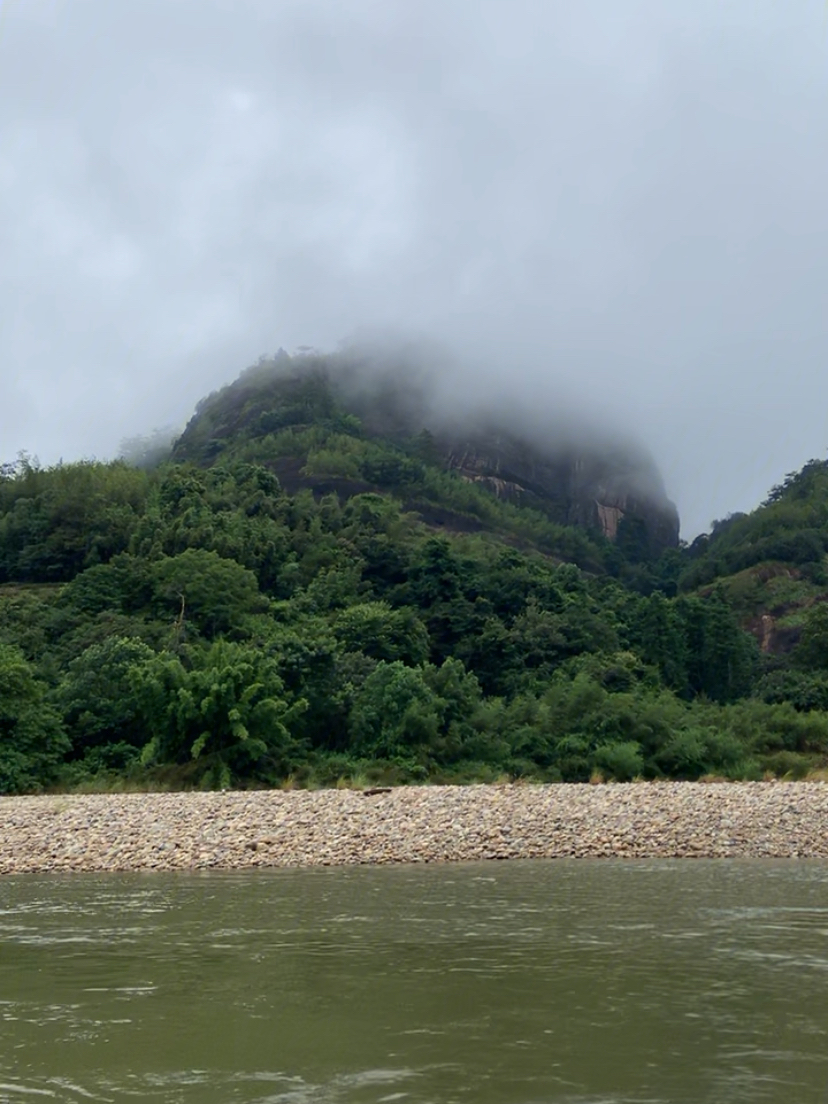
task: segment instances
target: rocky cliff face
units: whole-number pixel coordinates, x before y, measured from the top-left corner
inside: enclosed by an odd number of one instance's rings
[[[643,528],[652,553],[679,544],[679,518],[676,508],[667,497],[659,474],[649,457],[629,447],[597,445],[589,441],[562,445],[551,438],[545,446],[526,442],[493,426],[465,438],[443,441],[445,465],[465,479],[484,485],[499,497],[544,510],[561,523],[597,530],[610,540],[617,540],[622,524],[635,521]]]
[[[429,443],[429,461],[487,488],[497,497],[539,510],[558,523],[598,531],[612,542],[633,535],[639,547],[650,556],[679,543],[679,518],[675,507],[667,498],[660,475],[648,454],[633,446],[568,432],[565,440],[553,429],[545,436],[535,428],[531,440],[489,417],[453,424],[450,416],[430,408],[417,384],[388,372],[369,377],[331,358],[290,358],[283,354],[244,373],[235,383],[203,401],[175,448],[175,459],[212,463],[240,435],[250,439],[287,428],[330,423],[344,413],[358,417],[363,436],[386,439],[405,452],[424,434]],[[301,474],[302,464],[295,464],[289,483],[314,486],[314,478]],[[282,468],[290,469],[289,458],[282,458]],[[344,482],[337,490],[348,493]]]

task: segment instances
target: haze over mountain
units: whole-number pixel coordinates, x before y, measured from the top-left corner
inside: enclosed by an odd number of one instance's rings
[[[509,404],[507,395],[499,406],[459,386],[456,371],[442,382],[412,353],[391,358],[388,349],[352,347],[336,355],[307,354],[291,358],[283,349],[272,359],[263,358],[227,386],[201,400],[192,419],[172,446],[171,461],[204,465],[224,464],[240,457],[264,463],[289,493],[308,489],[316,496],[333,493],[345,499],[368,492],[393,492],[426,521],[451,531],[482,530],[486,524],[446,501],[442,485],[435,498],[428,490],[426,468],[449,473],[512,506],[530,508],[560,526],[580,528],[618,544],[631,560],[651,560],[679,545],[679,519],[652,459],[632,441],[565,418],[554,408],[537,412]],[[153,467],[153,442],[143,440],[131,459],[140,466]]]
[[[573,421],[639,439],[653,453],[690,538],[717,516],[753,506],[782,475],[827,449],[824,380],[828,327],[823,301],[828,220],[824,197],[828,30],[823,3],[629,1],[485,0],[352,0],[269,3],[259,0],[6,1],[0,5],[0,236],[0,460],[26,448],[45,461],[116,453],[121,438],[188,417],[196,400],[264,353],[305,344],[328,349],[365,330],[431,340],[457,371],[457,392],[512,404],[556,425]]]

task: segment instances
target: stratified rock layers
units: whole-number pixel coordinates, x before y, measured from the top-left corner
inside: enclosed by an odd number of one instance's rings
[[[520,785],[452,787],[406,787],[371,793],[349,790],[5,797],[0,800],[0,873],[151,870],[183,870],[544,858],[828,857],[828,785],[821,783],[655,783],[622,785]]]
[[[621,522],[640,527],[641,532],[628,534],[643,544],[642,550],[650,554],[679,545],[679,517],[675,506],[667,497],[658,471],[648,454],[630,445],[623,447],[584,440],[583,444],[555,442],[554,436],[542,447],[529,444],[494,427],[471,437],[442,442],[445,466],[468,480],[484,486],[498,497],[547,512],[560,523],[600,531],[608,540],[617,541]]]

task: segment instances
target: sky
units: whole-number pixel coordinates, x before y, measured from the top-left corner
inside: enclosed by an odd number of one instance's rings
[[[785,474],[828,449],[828,10],[819,0],[327,0],[0,0],[0,461],[26,450],[44,463],[116,455],[123,438],[187,420],[196,401],[278,347],[331,349],[361,333],[399,334],[446,348],[479,393],[506,396],[541,415],[584,417],[642,441],[661,469],[688,540],[731,511],[752,509]]]

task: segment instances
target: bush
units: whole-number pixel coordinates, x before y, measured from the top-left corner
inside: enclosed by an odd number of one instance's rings
[[[623,743],[610,744],[597,748],[594,757],[594,763],[604,775],[621,782],[628,782],[643,774],[644,762],[640,745],[631,741]]]
[[[41,789],[56,779],[60,762],[70,747],[59,715],[49,703],[45,684],[36,678],[33,669],[18,650],[11,646],[0,644],[0,793],[17,793]]]

